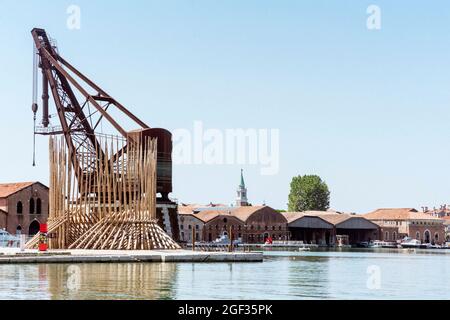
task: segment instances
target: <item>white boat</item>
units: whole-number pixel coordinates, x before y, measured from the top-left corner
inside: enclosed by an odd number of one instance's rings
[[[378,240],[374,240],[376,241],[371,241],[368,246],[370,248],[382,248],[384,243],[385,242]]]
[[[307,251],[311,251],[311,248],[307,247],[299,247],[298,251],[302,252]]]
[[[401,247],[404,248],[420,248],[422,244],[421,243],[420,241],[415,239],[410,239],[410,238],[408,239],[404,239],[401,243]]]

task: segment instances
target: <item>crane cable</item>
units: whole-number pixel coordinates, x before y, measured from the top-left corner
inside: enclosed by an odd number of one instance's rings
[[[33,44],[33,80],[32,103],[33,119],[34,123],[33,136],[33,167],[36,166],[36,122],[37,104],[37,100],[38,72],[38,60],[37,49],[34,43]]]

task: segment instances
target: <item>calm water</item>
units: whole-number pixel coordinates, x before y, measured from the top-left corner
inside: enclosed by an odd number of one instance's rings
[[[450,299],[450,249],[433,252],[417,251],[417,253],[380,251],[376,252],[358,251],[341,252],[337,251],[307,252],[274,252],[266,253],[264,263],[181,263],[177,264],[149,263],[130,264],[38,265],[0,265],[0,299]],[[379,270],[379,277],[369,275],[370,270]],[[367,287],[369,278],[376,281],[369,281],[372,290]]]

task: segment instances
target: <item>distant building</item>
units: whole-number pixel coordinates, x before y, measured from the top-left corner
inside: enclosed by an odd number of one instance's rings
[[[49,190],[46,186],[39,182],[24,182],[20,183],[10,183],[0,184],[0,228],[4,229],[11,234],[22,234],[33,235],[39,232],[40,223],[46,223],[48,216],[48,200]]]
[[[439,244],[445,242],[445,231],[444,220],[429,214],[419,212],[413,208],[390,208],[388,209],[379,209],[373,212],[363,215],[366,218],[379,225],[381,229],[382,240],[389,241],[395,241],[407,237],[419,240],[423,243],[434,243]]]
[[[450,217],[450,208],[447,206],[449,205],[443,204],[445,205],[441,205],[439,209],[435,207],[432,209],[427,208],[429,207],[422,207],[422,212],[439,218]]]
[[[245,185],[243,174],[243,169],[241,169],[241,180],[237,190],[237,193],[236,206],[240,207],[241,206],[247,206],[249,205],[247,197],[247,189]]]
[[[446,242],[450,242],[450,216],[445,216],[447,217],[443,217],[444,221],[445,234]]]
[[[287,226],[287,220],[284,215],[273,209],[267,206],[225,207],[221,205],[217,206],[211,205],[206,206],[190,205],[179,205],[180,238],[187,242],[192,241],[192,236],[194,233],[197,241],[211,242],[224,235],[229,236],[230,230],[234,239],[240,239],[245,243],[264,243],[266,239],[270,237],[275,240],[289,240],[289,232]],[[191,231],[195,228],[195,232]]]

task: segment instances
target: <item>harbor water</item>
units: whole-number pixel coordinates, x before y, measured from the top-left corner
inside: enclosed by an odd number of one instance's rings
[[[302,252],[265,252],[264,262],[260,263],[122,263],[64,264],[34,264],[0,265],[0,299],[258,299],[450,299],[450,250],[394,250],[380,249],[375,250],[320,251]]]

